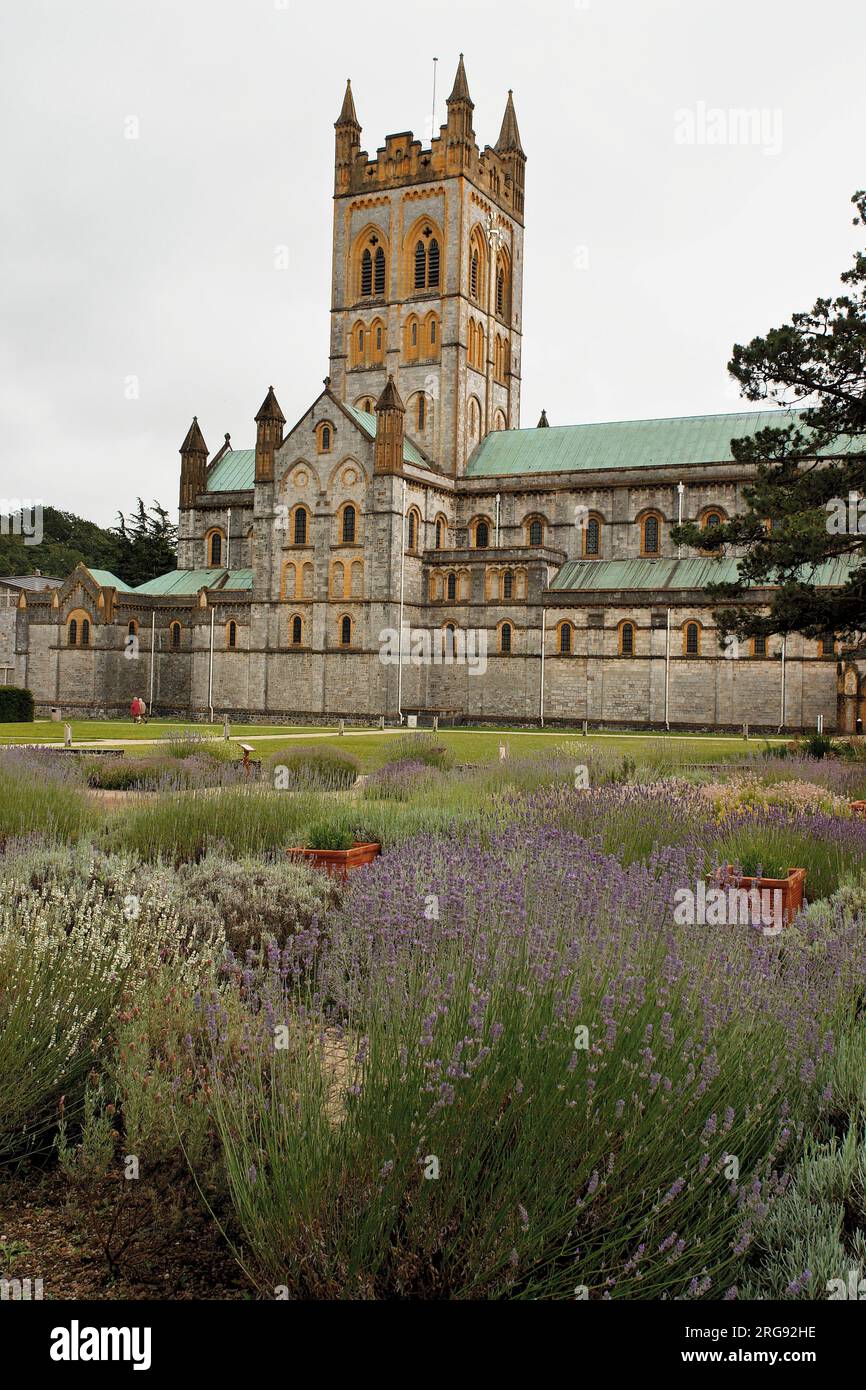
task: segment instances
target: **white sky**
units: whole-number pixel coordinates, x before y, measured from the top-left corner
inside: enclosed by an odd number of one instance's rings
[[[866,180],[866,6],[855,0],[448,0],[306,3],[287,0],[2,0],[0,19],[0,450],[0,497],[35,497],[107,524],[139,494],[176,509],[180,443],[195,412],[212,453],[228,429],[237,448],[254,444],[253,416],[272,382],[290,425],[316,396],[327,370],[334,123],[350,75],[367,150],[405,128],[429,139],[433,55],[439,56],[438,125],[461,50],[465,52],[479,144],[496,142],[508,87],[512,86],[528,165],[522,425],[534,425],[544,405],[553,424],[735,410],[739,402],[724,369],[732,348],[834,291],[858,241],[848,199]],[[765,136],[749,143],[681,143],[681,114],[762,110]],[[274,269],[275,247],[289,247],[289,270]],[[129,116],[140,122],[140,139],[124,138]],[[128,377],[138,378],[139,399],[125,396]]]

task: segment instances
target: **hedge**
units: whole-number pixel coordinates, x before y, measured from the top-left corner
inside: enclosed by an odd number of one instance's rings
[[[0,723],[11,722],[32,722],[34,718],[34,698],[31,690],[10,686],[0,686]]]

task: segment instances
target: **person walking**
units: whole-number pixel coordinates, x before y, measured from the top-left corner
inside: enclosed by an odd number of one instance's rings
[[[143,698],[139,697],[138,703],[142,722],[146,725],[148,722],[148,714],[147,705]]]
[[[137,696],[132,699],[130,706],[130,715],[134,724],[138,724],[140,721],[140,701]]]

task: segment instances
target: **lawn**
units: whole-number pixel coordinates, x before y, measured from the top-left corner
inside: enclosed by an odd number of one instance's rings
[[[509,756],[523,756],[567,743],[577,749],[584,747],[621,748],[628,756],[669,762],[706,764],[746,755],[769,742],[774,744],[785,740],[756,738],[748,741],[734,735],[661,734],[618,731],[593,731],[584,740],[581,728],[540,730],[449,728],[440,729],[436,737],[448,750],[453,760],[462,764],[485,763],[497,760],[502,742],[508,745]],[[283,748],[327,747],[349,751],[363,773],[379,768],[389,760],[399,729],[347,728],[341,737],[334,728],[318,726],[231,725],[232,740],[252,743],[260,756],[270,758]],[[145,725],[135,725],[130,721],[72,721],[73,745],[123,747],[127,757],[152,755],[158,742],[192,737],[222,740],[223,723],[213,725],[156,719]],[[63,744],[64,724],[40,719],[29,725],[0,723],[0,746],[26,743]],[[419,737],[431,737],[431,730],[418,730]]]

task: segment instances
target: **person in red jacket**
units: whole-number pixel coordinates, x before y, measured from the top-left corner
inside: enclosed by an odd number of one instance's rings
[[[134,723],[139,723],[141,718],[141,702],[138,697],[134,697],[130,706],[130,715]]]

